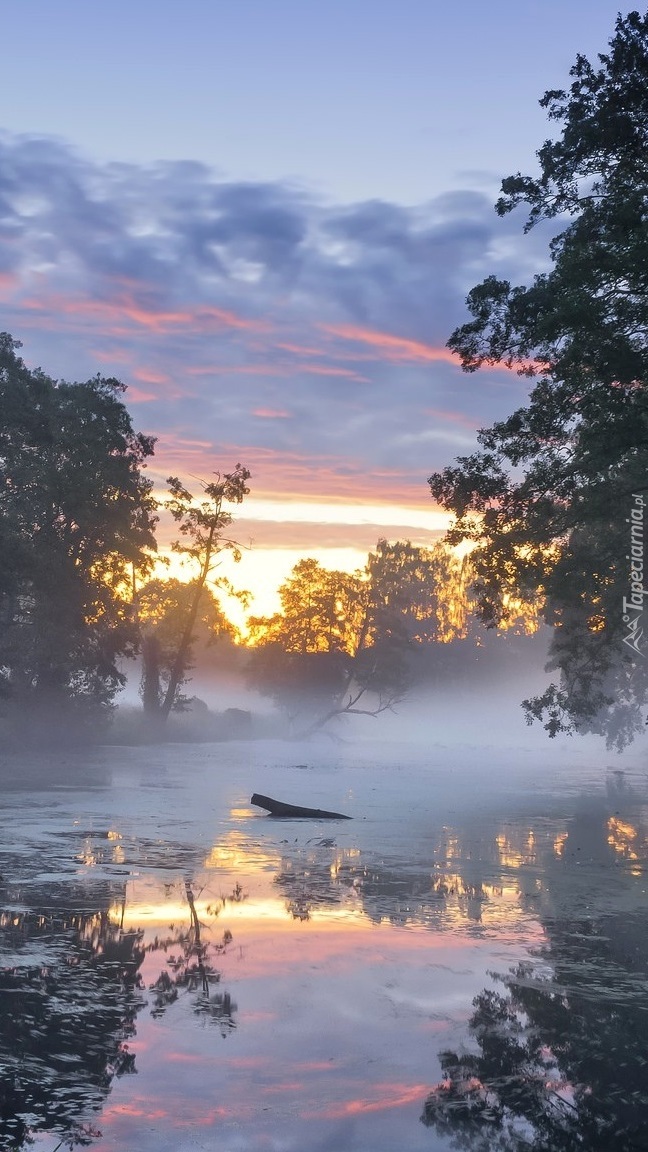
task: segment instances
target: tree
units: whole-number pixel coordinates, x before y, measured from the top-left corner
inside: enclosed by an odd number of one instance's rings
[[[119,381],[98,376],[84,383],[56,382],[39,370],[30,371],[17,354],[18,344],[7,333],[0,335],[0,645],[0,684],[17,708],[44,711],[53,719],[73,706],[79,714],[93,707],[105,708],[124,680],[115,663],[120,655],[133,652],[138,637],[130,605],[131,573],[147,573],[151,568],[156,518],[152,483],[141,474],[147,458],[153,454],[154,439],[135,432],[121,397],[125,387]]]
[[[400,541],[392,543],[380,538],[373,553],[369,553],[367,565],[368,606],[367,611],[367,631],[372,645],[418,646],[447,641],[465,633],[470,609],[467,593],[467,565],[442,543],[427,548]]]
[[[141,691],[144,709],[148,715],[157,716],[168,691],[171,674],[179,645],[186,627],[186,622],[196,600],[196,589],[193,583],[186,583],[174,578],[149,580],[137,593],[136,604],[140,625],[143,669]],[[174,706],[177,710],[187,703],[180,690],[186,679],[186,671],[192,665],[196,643],[201,642],[206,647],[225,637],[232,639],[235,631],[210,588],[205,585],[200,591],[193,632],[186,650],[186,661],[182,678],[175,695]]]
[[[354,709],[360,699],[353,690],[346,696],[351,684],[351,670],[365,613],[366,587],[361,575],[325,569],[316,560],[309,558],[299,562],[279,590],[282,611],[271,617],[251,617],[248,623],[249,641],[252,646],[247,673],[251,686],[274,699],[285,712],[291,726],[298,722],[307,729],[319,726],[333,714]]]
[[[251,618],[249,627],[253,649],[248,673],[251,684],[275,698],[286,711],[292,724],[299,718],[309,732],[342,714],[377,715],[395,706],[406,695],[412,679],[412,655],[415,648],[451,634],[453,613],[462,609],[461,598],[452,607],[448,593],[455,576],[455,591],[459,591],[461,564],[442,546],[427,550],[405,542],[378,541],[375,552],[369,554],[366,570],[353,573],[326,570],[314,558],[300,561],[279,591],[282,611],[269,618]]]
[[[290,576],[279,589],[281,611],[272,617],[251,617],[249,621],[249,634],[252,643],[278,643],[286,653],[305,654],[343,652],[354,655],[364,615],[366,586],[361,574],[324,569],[316,559],[308,558],[297,562]]]
[[[238,463],[232,473],[226,474],[215,473],[216,481],[202,484],[203,499],[198,503],[177,477],[170,477],[167,482],[171,494],[166,506],[179,526],[181,538],[173,543],[173,550],[195,562],[198,568],[198,574],[192,583],[183,625],[169,669],[167,687],[159,708],[159,716],[164,722],[178,701],[178,694],[189,666],[194,632],[204,590],[220,553],[227,549],[232,551],[235,560],[240,559],[240,550],[236,543],[224,535],[233,520],[232,514],[223,507],[225,502],[240,504],[250,491],[246,483],[252,474]],[[216,583],[231,590],[230,586],[221,578]]]
[[[525,231],[542,221],[559,220],[564,226],[550,243],[551,268],[522,288],[490,276],[467,297],[473,319],[455,331],[448,342],[469,372],[485,364],[505,364],[533,381],[528,404],[478,435],[479,451],[429,479],[434,498],[457,516],[448,540],[471,542],[479,611],[489,626],[505,621],[510,596],[534,597],[554,634],[548,667],[560,675],[541,697],[524,702],[528,720],[540,719],[551,736],[559,732],[590,731],[607,735],[608,743],[622,748],[641,728],[648,684],[645,654],[642,650],[644,519],[648,449],[648,228],[648,17],[634,12],[618,18],[609,53],[601,56],[597,67],[580,55],[572,69],[569,91],[547,91],[540,103],[563,131],[539,150],[540,175],[505,178],[496,211],[502,216],[522,203],[531,207]]]

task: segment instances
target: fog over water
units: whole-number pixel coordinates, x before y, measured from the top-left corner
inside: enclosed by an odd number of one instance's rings
[[[3,754],[0,977],[4,990],[0,1015],[0,1130],[3,1146],[55,1152],[61,1141],[88,1141],[103,1152],[174,1152],[192,1149],[382,1152],[467,1148],[636,1148],[637,1133],[648,1128],[648,1097],[637,1078],[648,1057],[647,1030],[632,1031],[648,1010],[647,896],[648,781],[643,744],[618,757],[593,738],[551,740],[523,723],[520,682],[497,695],[453,691],[408,700],[395,715],[353,719],[307,742],[265,738]],[[253,792],[350,815],[350,821],[274,820],[249,804]],[[506,1059],[495,1068],[487,1037],[503,1036]],[[246,707],[234,684],[227,698],[220,684],[222,706]],[[463,1052],[479,1063],[457,1070]]]

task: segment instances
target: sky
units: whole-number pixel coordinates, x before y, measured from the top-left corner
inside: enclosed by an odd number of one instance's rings
[[[490,273],[524,284],[546,265],[549,233],[542,225],[523,237],[523,213],[498,219],[492,207],[504,175],[535,170],[535,153],[551,130],[537,102],[546,89],[564,86],[577,55],[605,51],[620,5],[602,0],[455,0],[213,0],[155,1],[8,0],[3,6],[3,64],[0,73],[0,327],[21,341],[24,360],[58,378],[82,380],[98,373],[122,379],[135,427],[158,438],[150,473],[159,485],[175,473],[191,488],[240,462],[251,470],[251,495],[236,512],[237,533],[244,550],[240,569],[222,571],[255,594],[252,612],[272,611],[277,586],[301,556],[314,555],[329,567],[358,567],[379,537],[432,544],[448,521],[430,499],[427,476],[474,449],[476,431],[525,403],[529,381],[502,369],[463,374],[444,344],[466,317],[466,292]]]

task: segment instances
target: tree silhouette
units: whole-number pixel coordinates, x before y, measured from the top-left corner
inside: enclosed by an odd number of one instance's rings
[[[39,370],[30,371],[17,354],[18,344],[6,333],[0,335],[0,689],[16,708],[43,715],[54,725],[70,727],[67,717],[74,710],[76,721],[96,724],[98,712],[105,711],[124,679],[117,667],[117,657],[135,651],[137,633],[130,606],[131,574],[151,571],[156,503],[142,469],[153,452],[154,440],[135,432],[121,397],[124,387],[118,380],[97,377],[83,383],[56,382]]]
[[[379,540],[364,570],[351,574],[325,569],[312,558],[300,562],[280,589],[281,612],[270,618],[253,618],[250,623],[253,647],[248,674],[251,685],[275,699],[293,723],[298,723],[305,734],[339,716],[354,714],[377,716],[403,700],[412,683],[415,650],[458,633],[465,625],[465,568],[444,546],[428,549],[401,542]]]
[[[141,694],[145,713],[155,718],[159,715],[162,703],[167,694],[178,649],[196,598],[196,586],[170,577],[166,580],[155,579],[147,582],[137,593],[136,604],[141,633],[142,665]],[[180,690],[188,680],[186,673],[192,665],[196,644],[201,641],[205,647],[224,637],[232,638],[235,630],[227,619],[218,601],[208,586],[204,584],[198,597],[193,633],[185,648],[184,669],[182,677],[176,688],[174,710],[181,710],[186,707],[187,699]]]
[[[539,176],[514,175],[504,180],[497,211],[501,216],[524,204],[529,210],[526,231],[540,221],[559,218],[564,227],[549,243],[550,267],[525,288],[490,276],[470,292],[467,302],[473,318],[454,332],[448,342],[468,372],[486,365],[508,365],[534,381],[527,405],[478,435],[479,450],[429,479],[434,499],[457,516],[449,540],[472,542],[478,600],[483,620],[496,626],[508,615],[511,596],[535,596],[554,637],[548,668],[559,676],[542,695],[524,702],[529,720],[540,719],[548,733],[589,731],[606,736],[608,743],[621,749],[643,729],[648,677],[644,654],[646,626],[643,616],[648,403],[645,390],[648,382],[648,239],[645,204],[648,193],[648,16],[634,11],[619,17],[608,50],[593,64],[580,54],[571,70],[569,88],[547,91],[540,103],[560,132],[538,150]]]
[[[201,484],[202,498],[197,501],[176,476],[168,479],[170,495],[166,505],[179,528],[180,536],[172,545],[175,552],[195,562],[199,571],[190,586],[191,592],[182,627],[179,632],[173,657],[170,661],[166,688],[159,706],[159,719],[165,722],[175,705],[190,662],[191,648],[204,590],[216,564],[218,555],[224,550],[231,550],[235,560],[240,558],[240,548],[226,533],[234,516],[225,507],[225,503],[240,504],[249,492],[247,481],[250,477],[250,471],[238,463],[230,474],[215,473],[215,481]],[[220,578],[215,583],[224,586],[228,583]]]

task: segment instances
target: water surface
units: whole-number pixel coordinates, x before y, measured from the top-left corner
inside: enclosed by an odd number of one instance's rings
[[[0,1135],[5,1147],[43,1150],[93,1143],[104,1152],[160,1152],[217,1147],[225,1152],[343,1152],[448,1149],[648,1148],[648,907],[646,901],[646,777],[640,766],[607,771],[583,753],[434,745],[418,750],[378,742],[356,746],[249,743],[133,749],[108,747],[91,753],[5,759],[3,773],[0,909]],[[352,821],[273,820],[248,804],[254,790],[299,804],[348,812]]]

